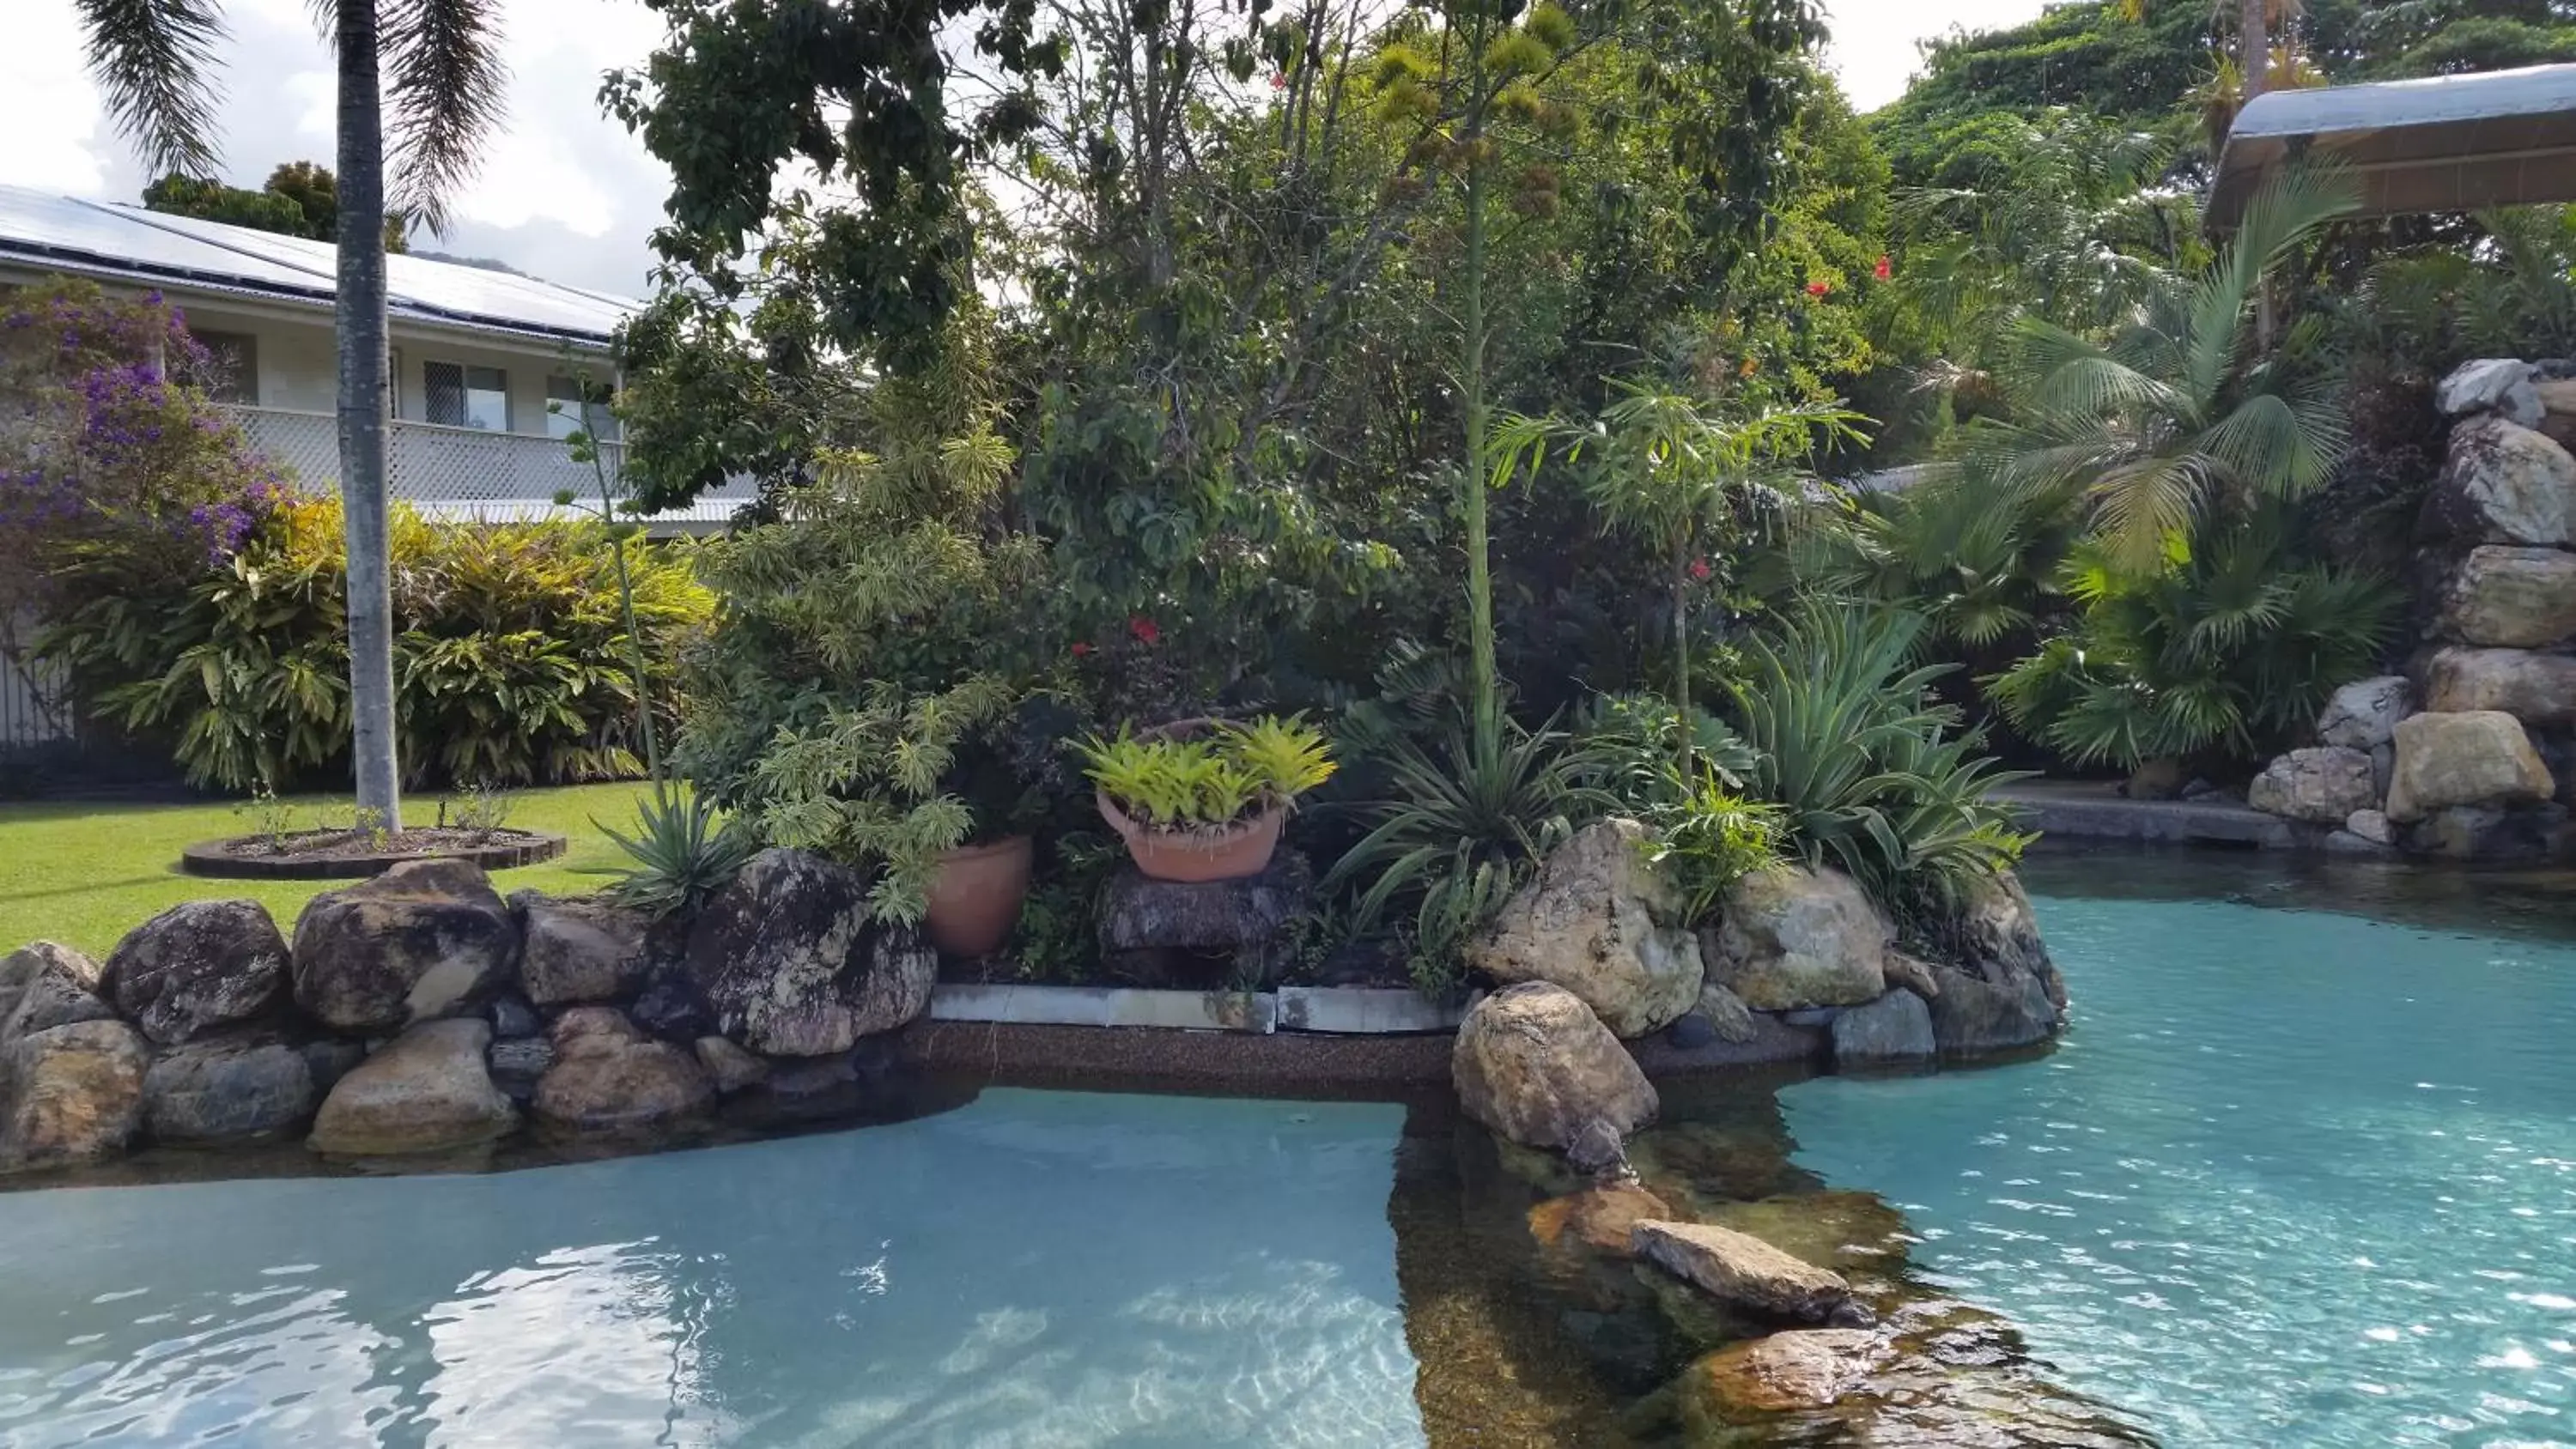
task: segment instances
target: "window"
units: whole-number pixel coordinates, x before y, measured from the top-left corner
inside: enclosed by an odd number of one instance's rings
[[[192,336],[209,353],[210,365],[206,379],[206,393],[212,401],[255,406],[258,402],[257,338],[250,334],[208,330],[193,330]]]
[[[583,380],[562,376],[549,376],[547,384],[549,407],[546,423],[547,436],[560,440],[584,425]],[[595,392],[590,411],[590,432],[601,441],[615,441],[619,438],[618,422],[606,405],[613,394],[599,384],[591,383]]]
[[[506,371],[501,369],[433,361],[423,364],[428,421],[435,424],[502,432],[510,430]]]

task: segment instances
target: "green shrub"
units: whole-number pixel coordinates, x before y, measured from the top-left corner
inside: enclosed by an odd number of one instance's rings
[[[1899,917],[1913,917],[1947,902],[1970,876],[2011,865],[2026,842],[2007,808],[1987,797],[1991,787],[2018,777],[1983,754],[1981,733],[1961,730],[1957,710],[1929,703],[1928,688],[1947,666],[1909,667],[1908,656],[1923,625],[1915,615],[1824,603],[1746,645],[1747,674],[1734,688],[1744,741],[1757,755],[1748,782],[1752,796],[1778,805],[1788,847],[1810,863],[1842,867]]]
[[[1323,733],[1299,719],[1265,716],[1248,725],[1221,724],[1212,736],[1184,738],[1138,737],[1123,728],[1114,739],[1091,738],[1080,747],[1089,779],[1142,824],[1157,829],[1223,826],[1260,808],[1283,807],[1329,780],[1336,771]]]

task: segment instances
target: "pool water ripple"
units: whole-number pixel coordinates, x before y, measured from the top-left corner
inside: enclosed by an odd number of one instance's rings
[[[1782,1094],[1801,1162],[1839,1184],[1876,1189],[1905,1209],[1923,1240],[1914,1257],[1935,1281],[2017,1320],[2062,1382],[2142,1416],[2173,1446],[2576,1446],[2576,948],[2546,939],[2503,939],[2221,901],[2119,900],[2064,894],[2040,898],[2038,912],[2076,1004],[2073,1031],[2052,1056],[2016,1066],[1896,1080],[1818,1079]]]

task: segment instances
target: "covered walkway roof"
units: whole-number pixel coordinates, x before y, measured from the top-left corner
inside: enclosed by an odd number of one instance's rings
[[[2459,76],[2268,92],[2250,102],[2236,118],[2222,151],[2204,221],[2213,231],[2235,227],[2252,196],[2285,162],[2306,157],[2339,159],[2353,171],[2362,188],[2361,216],[2379,216],[2530,203],[2576,201],[2576,63]]]

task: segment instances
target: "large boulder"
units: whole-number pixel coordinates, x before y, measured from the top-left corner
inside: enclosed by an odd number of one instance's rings
[[[511,913],[480,868],[451,858],[404,862],[365,882],[315,896],[299,917],[292,946],[293,998],[304,1011],[329,1027],[348,1033],[386,1033],[434,1019],[468,1013],[508,983],[519,954],[519,933]]]
[[[1819,1325],[1849,1314],[1850,1290],[1842,1276],[1806,1262],[1747,1233],[1707,1224],[1648,1220],[1633,1225],[1631,1245],[1636,1254],[1723,1303],[1766,1319]]]
[[[1482,999],[1464,1017],[1453,1045],[1453,1081],[1467,1115],[1512,1141],[1531,1147],[1586,1153],[1606,1135],[1613,1151],[1596,1155],[1611,1159],[1619,1140],[1652,1120],[1660,1107],[1656,1091],[1628,1053],[1578,996],[1553,984],[1534,982],[1509,986]]]
[[[491,1081],[486,1062],[490,1024],[474,1017],[432,1020],[410,1028],[342,1077],[325,1098],[308,1141],[319,1152],[353,1155],[387,1155],[444,1151],[479,1144],[509,1133],[518,1123],[517,1111]]]
[[[2249,786],[2247,800],[2253,809],[2291,819],[2322,825],[2339,825],[2350,813],[2377,805],[2371,756],[2363,750],[2333,746],[2296,749],[2274,758]]]
[[[771,1056],[825,1056],[849,1050],[861,1038],[905,1025],[926,1010],[937,967],[936,954],[909,929],[870,926],[865,877],[812,853],[772,848],[756,854],[733,881],[712,896],[688,933],[686,961],[724,1033],[754,1050]]]
[[[156,1045],[176,1045],[276,1014],[288,1004],[289,948],[266,907],[254,899],[186,901],[156,915],[127,934],[110,955],[101,973],[99,990]]]
[[[1829,1026],[1836,1068],[1846,1070],[1916,1063],[1934,1058],[1939,1050],[1931,1013],[1924,997],[1901,987],[1892,989],[1876,1001],[1840,1012]]]
[[[2396,734],[2396,762],[2384,811],[2389,820],[2408,826],[2450,806],[2498,806],[2550,800],[2556,785],[2520,723],[2512,715],[2494,711],[2416,714],[2400,724]]]
[[[89,1020],[56,1026],[19,1037],[0,1049],[0,1173],[102,1160],[123,1151],[142,1121],[149,1051],[138,1031],[118,1020]]]
[[[1661,1029],[1696,1007],[1705,976],[1698,940],[1678,918],[1682,902],[1644,855],[1647,831],[1634,820],[1610,819],[1590,825],[1560,846],[1467,949],[1467,964],[1502,982],[1544,981],[1562,987],[1583,1001],[1617,1037],[1635,1038]]]
[[[2397,722],[2415,710],[2412,684],[2402,675],[2385,675],[2354,681],[2335,690],[2317,719],[2317,731],[2321,744],[2369,752],[2391,742]]]
[[[2437,650],[2425,665],[2425,703],[2428,711],[2456,713],[2498,711],[2512,715],[2528,727],[2576,725],[2576,658],[2514,649],[2480,649],[2454,646]]]
[[[2576,635],[2576,555],[2549,548],[2492,546],[2475,547],[2456,565],[2440,589],[2433,631],[2441,639],[2483,647],[2544,648]]]
[[[1948,929],[1956,959],[1933,963],[1932,975],[1939,988],[1928,1000],[1936,1041],[1945,1055],[1971,1056],[2029,1046],[2049,1039],[2063,1026],[2067,1001],[2063,980],[2038,932],[2035,915],[2017,878],[2007,872],[1973,877],[1965,887]]]
[[[0,958],[0,1049],[19,1037],[77,1022],[114,1019],[116,1013],[95,993],[101,970],[87,956],[69,947],[41,939]]]
[[[642,913],[595,899],[555,899],[534,891],[520,891],[509,899],[522,922],[521,988],[527,1000],[538,1007],[630,1001],[648,985],[652,964],[647,942],[650,923]]]
[[[646,1036],[613,1007],[585,1006],[569,1010],[555,1022],[552,1033],[554,1059],[536,1085],[532,1106],[540,1119],[581,1130],[628,1130],[658,1126],[702,1113],[715,1099],[715,1085],[691,1051]]]
[[[2475,420],[2474,414],[2494,414],[2526,428],[2542,419],[2544,405],[2536,384],[2536,371],[2531,363],[2511,358],[2472,359],[2459,365],[2435,387],[2435,405],[2445,416]]]
[[[1894,934],[1892,926],[1854,880],[1838,871],[1782,864],[1748,874],[1731,885],[1723,901],[1715,955],[1708,963],[1709,976],[1754,1010],[1778,1011],[1861,1004],[1878,998],[1885,990],[1884,957]]]
[[[2442,470],[2426,496],[2419,530],[2427,536],[2474,543],[2564,546],[2576,539],[2576,458],[2556,442],[2525,425],[2492,414],[2466,420],[2453,429]]]
[[[217,1039],[180,1046],[154,1061],[145,1078],[145,1118],[150,1137],[164,1142],[202,1142],[247,1139],[292,1133],[311,1119],[319,1095],[305,1054],[296,1047],[275,1041]]]

